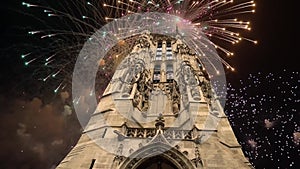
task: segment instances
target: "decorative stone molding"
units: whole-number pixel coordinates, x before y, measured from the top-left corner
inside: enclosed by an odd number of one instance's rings
[[[155,142],[151,144],[149,144],[134,152],[133,153],[130,157],[123,161],[118,168],[119,169],[135,169],[144,162],[146,162],[149,157],[158,156],[162,159],[168,160],[169,161],[173,164],[179,169],[196,169],[195,165],[181,152],[175,148],[171,147],[168,145],[161,142]]]

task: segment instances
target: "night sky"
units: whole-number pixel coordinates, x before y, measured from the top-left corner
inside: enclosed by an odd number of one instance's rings
[[[298,56],[299,50],[298,44],[299,34],[297,23],[299,17],[296,1],[291,2],[279,0],[256,0],[256,13],[250,16],[252,30],[243,34],[258,41],[257,45],[242,41],[240,44],[228,47],[236,54],[231,58],[226,60],[235,67],[236,71],[227,73],[228,89],[228,100],[225,109],[239,142],[243,147],[245,154],[256,168],[262,168],[271,169],[275,168],[288,169],[300,168],[300,144],[299,85],[300,81]],[[42,25],[23,13],[24,8],[20,1],[12,0],[5,2],[1,2],[0,10],[1,14],[0,39],[0,67],[1,71],[0,78],[0,148],[0,169],[49,169],[55,167],[71,149],[78,139],[82,130],[75,115],[72,111],[71,97],[68,92],[52,93],[46,89],[51,88],[51,83],[41,86],[40,82],[36,79],[37,67],[24,67],[24,62],[20,57],[25,48],[35,43],[35,39],[27,39],[26,28],[31,26],[42,27]],[[37,13],[33,10],[33,15]]]

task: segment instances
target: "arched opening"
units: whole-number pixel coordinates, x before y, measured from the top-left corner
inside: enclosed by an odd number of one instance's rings
[[[154,156],[156,157],[152,157],[147,159],[136,168],[138,169],[178,169],[173,163],[161,156]]]
[[[195,168],[191,161],[182,153],[175,148],[171,147],[171,146],[161,142],[154,141],[154,142],[147,145],[132,153],[132,155],[124,160],[120,165],[121,166],[117,169],[195,169]]]

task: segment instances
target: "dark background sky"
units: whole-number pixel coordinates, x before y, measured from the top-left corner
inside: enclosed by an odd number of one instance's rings
[[[31,94],[27,89],[32,90],[36,84],[31,80],[32,69],[25,68],[23,62],[20,58],[21,52],[20,46],[28,41],[22,34],[22,28],[36,22],[18,11],[23,10],[20,1],[13,0],[9,1],[1,2],[0,11],[0,43],[1,47],[0,54],[0,67],[1,71],[0,78],[0,145],[1,149],[0,156],[0,168],[49,168],[59,162],[71,148],[78,138],[81,129],[77,122],[74,114],[70,115],[66,111],[67,102],[68,96],[63,94],[46,104],[41,95]],[[234,84],[240,79],[245,79],[250,73],[261,72],[282,72],[285,68],[290,72],[299,70],[299,31],[298,22],[299,12],[295,1],[271,0],[257,0],[256,13],[250,17],[252,31],[243,33],[246,36],[258,40],[258,44],[254,45],[244,41],[237,45],[230,48],[235,52],[235,56],[231,59],[227,61],[236,68],[236,72],[228,73],[228,80]],[[292,75],[282,73],[288,77]]]

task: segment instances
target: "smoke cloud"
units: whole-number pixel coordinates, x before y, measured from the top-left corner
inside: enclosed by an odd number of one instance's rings
[[[73,145],[77,142],[82,131],[81,127],[71,106],[66,103],[69,98],[69,94],[65,92],[49,104],[45,104],[41,99],[36,97],[29,100],[25,98],[17,97],[13,97],[19,99],[13,99],[11,97],[0,95],[0,106],[1,110],[0,119],[0,129],[1,127],[0,142],[1,147],[0,156],[1,161],[0,164],[0,168],[19,169],[41,169],[54,168],[64,157],[71,149]]]

